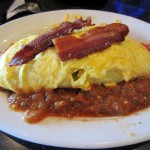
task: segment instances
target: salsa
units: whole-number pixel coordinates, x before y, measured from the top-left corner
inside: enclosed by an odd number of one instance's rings
[[[127,82],[123,82],[111,87],[106,87],[102,85],[92,85],[90,90],[86,91],[79,89],[74,89],[60,88],[52,90],[41,90],[35,93],[27,94],[21,94],[11,93],[8,98],[8,104],[13,110],[22,111],[24,112],[24,121],[31,123],[35,123],[40,121],[49,116],[53,116],[69,118],[78,117],[78,116],[83,117],[94,117],[117,116],[123,116],[128,115],[134,112],[141,110],[150,106],[150,77],[143,77]]]

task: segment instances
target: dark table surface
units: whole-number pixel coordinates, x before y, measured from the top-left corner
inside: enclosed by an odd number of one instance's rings
[[[48,11],[62,9],[75,9],[79,8],[88,9],[100,10],[112,12],[115,12],[114,7],[114,0],[92,0],[92,3],[88,2],[85,2],[88,0],[25,0],[28,1],[37,2],[40,8],[43,12]],[[0,150],[63,150],[66,148],[62,148],[47,146],[36,144],[21,140],[5,133],[4,134],[1,130],[0,135]],[[8,20],[4,20],[7,18],[5,18],[6,10],[5,10],[3,10],[4,8],[3,6],[5,6],[5,9],[7,9],[9,7],[10,3],[11,0],[0,0],[0,17],[2,17],[4,18],[3,23],[13,20],[26,15],[30,15],[30,13],[23,13],[15,16]],[[133,145],[122,147],[114,148],[109,149],[111,150],[150,150],[150,141],[147,141],[145,142]],[[148,10],[142,17],[138,18],[140,19],[149,23],[150,23],[150,6]]]

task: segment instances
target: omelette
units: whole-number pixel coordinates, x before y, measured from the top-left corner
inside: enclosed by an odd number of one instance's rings
[[[61,61],[58,57],[56,47],[47,48],[47,50],[37,55],[34,59],[29,62],[19,66],[14,66],[10,67],[9,63],[14,55],[25,45],[35,39],[38,35],[31,35],[21,39],[13,44],[5,53],[1,55],[0,62],[0,86],[4,88],[12,91],[18,93],[27,93],[36,92],[42,89],[70,88],[79,88],[85,90],[90,90],[91,85],[94,84],[109,86],[115,85],[120,82],[125,81],[129,81],[148,74],[150,73],[150,52],[140,43],[135,41],[128,37],[125,38],[125,40],[119,43],[115,43],[105,50],[91,54],[79,59],[73,59],[65,61]],[[89,27],[85,27],[72,33],[73,36],[78,37],[82,34],[89,30]]]

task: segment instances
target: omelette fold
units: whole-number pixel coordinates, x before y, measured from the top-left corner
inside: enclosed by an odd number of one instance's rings
[[[150,73],[150,53],[142,44],[137,42],[133,40],[128,37],[122,42],[114,44],[110,47],[103,51],[94,53],[79,59],[73,59],[65,61],[61,61],[59,58],[55,47],[49,48],[45,51],[37,55],[34,59],[27,63],[20,66],[14,66],[10,67],[9,63],[12,58],[23,46],[31,41],[37,37],[37,35],[32,35],[19,40],[13,44],[5,53],[1,55],[0,62],[0,86],[4,88],[12,91],[18,93],[29,93],[38,91],[42,89],[70,88],[78,88],[86,90],[89,90],[92,84],[96,84],[108,86],[111,86],[123,81],[127,81],[146,75]],[[79,36],[87,30],[87,26],[85,28],[74,32],[73,35],[77,37]]]

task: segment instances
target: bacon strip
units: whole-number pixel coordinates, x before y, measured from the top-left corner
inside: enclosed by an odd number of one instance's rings
[[[91,26],[91,19],[89,16],[86,20],[82,20],[81,18],[73,22],[67,22],[67,21],[60,24],[60,26],[55,28],[48,32],[38,37],[34,40],[28,44],[24,46],[21,50],[17,52],[9,63],[9,66],[14,66],[21,65],[28,62],[34,58],[35,58],[35,56],[41,52],[45,51],[48,47],[50,47],[54,46],[53,43],[52,39],[57,38],[64,35],[68,35],[75,29],[80,29],[85,26]]]
[[[107,25],[103,27],[98,27],[91,29],[86,33],[83,35],[82,34],[82,38],[84,36],[88,37],[87,36],[95,35],[93,34],[99,34],[105,31],[118,31],[124,36],[126,36],[127,35],[129,31],[128,27],[124,24],[118,23],[114,23]]]
[[[124,37],[128,34],[129,30],[127,26],[122,24],[111,24],[104,27],[98,27],[91,29],[84,34],[80,37],[78,38],[70,35],[57,38],[53,40],[54,44],[55,45],[58,52],[58,54],[61,60],[64,61],[71,59],[77,58],[81,58],[87,55],[98,51],[103,50],[111,46],[112,43],[120,42],[124,40]]]

